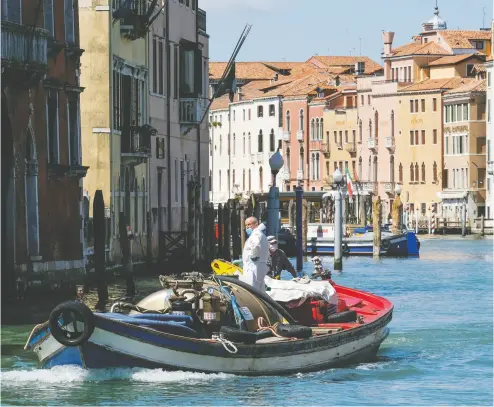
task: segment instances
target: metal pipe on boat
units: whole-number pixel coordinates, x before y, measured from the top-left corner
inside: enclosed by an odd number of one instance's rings
[[[342,201],[342,197],[340,185],[343,180],[343,176],[340,170],[336,168],[336,170],[333,174],[333,181],[335,182],[337,190],[335,196],[335,209],[334,232],[334,270],[342,270],[343,266],[342,261],[342,246],[343,224]]]

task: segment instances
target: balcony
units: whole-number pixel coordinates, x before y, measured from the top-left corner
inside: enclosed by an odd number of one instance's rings
[[[372,150],[377,150],[377,139],[373,138],[369,138],[367,144],[369,149]]]
[[[207,18],[206,11],[202,10],[203,9],[198,8],[197,13],[197,28],[198,32],[206,33],[207,32],[206,28],[207,28],[206,24]]]
[[[123,131],[121,137],[121,160],[123,165],[138,165],[145,162],[151,156],[151,136],[153,133],[150,126],[146,125],[141,127],[131,127],[129,131]]]
[[[345,145],[345,150],[353,156],[356,154],[356,147],[355,143],[351,142]]]
[[[385,183],[384,184],[384,189],[385,193],[390,194],[394,194],[395,192],[395,183],[393,182],[387,182]]]
[[[6,83],[13,82],[29,87],[33,86],[40,81],[47,72],[48,64],[48,54],[47,43],[48,31],[39,28],[35,28],[6,21],[1,21],[1,42],[2,78]]]
[[[299,142],[303,142],[304,140],[304,131],[302,130],[298,130],[296,135]]]
[[[190,125],[194,125],[199,124],[205,112],[207,106],[205,104],[203,99],[195,98],[181,98],[179,102],[179,116],[180,124]]]
[[[302,180],[304,179],[304,175],[303,170],[297,170],[297,180]]]
[[[283,173],[283,181],[288,182],[291,180],[291,175],[289,170],[285,170]]]
[[[330,157],[330,147],[329,143],[327,143],[323,142],[321,146],[322,151],[326,159]]]
[[[116,4],[118,8],[112,13],[113,20],[120,20],[120,32],[121,36],[131,41],[145,38],[148,34],[150,25],[154,19],[153,13],[159,0],[152,0],[149,2],[146,0],[124,0]]]
[[[282,140],[286,142],[290,142],[290,132],[288,131],[284,131],[282,134]]]
[[[377,195],[377,182],[362,182],[362,189],[364,192],[371,193],[375,195]]]
[[[487,164],[487,173],[490,175],[494,175],[494,161],[488,161]]]
[[[261,153],[257,153],[256,155],[256,159],[258,164],[262,164],[263,163],[264,155],[262,152]]]
[[[310,140],[309,145],[309,150],[314,151],[321,151],[322,147],[322,141],[320,140]]]
[[[394,149],[395,146],[394,139],[393,137],[386,137],[385,140],[385,147],[388,149]]]

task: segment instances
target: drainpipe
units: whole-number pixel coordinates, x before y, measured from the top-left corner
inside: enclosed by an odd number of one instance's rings
[[[171,130],[170,113],[171,109],[170,105],[171,93],[171,82],[170,78],[171,68],[170,59],[171,61],[170,37],[169,39],[170,33],[169,25],[170,19],[170,2],[167,1],[165,6],[166,24],[166,48],[168,56],[166,70],[167,68],[167,118],[167,165],[168,169],[167,173],[168,193],[168,223],[167,227],[168,233],[172,228],[172,210],[171,212],[172,205],[171,192],[172,194],[171,181]]]
[[[109,38],[109,95],[110,105],[109,114],[110,130],[109,134],[110,156],[110,217],[113,212],[113,223],[115,223],[119,216],[119,214],[115,214],[115,207],[116,209],[115,201],[113,179],[114,164],[113,159],[113,131],[114,127],[113,118],[114,105],[113,94],[113,66],[112,43],[112,31],[113,27],[112,18],[111,4],[109,4],[108,18]],[[109,238],[109,252],[111,257],[113,257],[113,239]],[[109,232],[113,235],[112,231],[106,231]],[[111,223],[110,226],[114,226]]]
[[[197,180],[201,183],[201,147],[200,149],[201,141],[201,136],[200,131],[201,123],[196,124],[197,140]],[[200,2],[196,2],[196,22],[195,26],[196,42],[196,46],[198,46],[199,42],[198,23],[197,25],[198,13],[198,9],[199,11],[198,4]],[[201,97],[200,102],[202,106],[203,100]],[[202,71],[203,64],[201,60],[201,69]],[[204,81],[203,75],[201,75],[202,80]],[[203,89],[202,82],[201,84],[201,89]],[[201,111],[201,119],[202,117],[202,109]]]

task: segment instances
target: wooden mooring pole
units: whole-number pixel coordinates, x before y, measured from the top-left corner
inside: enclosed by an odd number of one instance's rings
[[[102,190],[96,190],[93,205],[94,244],[94,260],[97,283],[98,302],[96,305],[96,309],[102,309],[108,300],[108,287],[106,275],[106,266],[105,251],[106,233],[104,213],[104,202]]]
[[[373,243],[373,253],[374,257],[380,257],[381,241],[381,211],[382,213],[381,199],[379,196],[375,196],[372,203],[373,207],[372,209],[373,219],[373,234],[374,238]]]
[[[483,236],[485,235],[485,216],[483,215],[481,215],[481,220],[480,231],[480,235]]]

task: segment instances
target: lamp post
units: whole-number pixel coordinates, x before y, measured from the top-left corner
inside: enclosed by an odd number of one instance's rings
[[[400,234],[402,231],[402,225],[403,219],[401,197],[400,199],[401,191],[401,185],[397,183],[395,189],[396,197],[392,206],[392,234]]]
[[[268,196],[268,217],[267,234],[277,237],[279,229],[279,208],[280,204],[279,199],[279,190],[276,186],[276,176],[284,164],[283,158],[278,150],[269,158],[269,164],[271,169],[272,177],[272,185],[270,188]]]
[[[302,186],[303,178],[303,173],[299,170],[297,173],[297,178],[298,184],[296,188],[296,252],[297,259],[296,263],[298,272],[301,273],[303,269],[303,245],[302,220],[303,190]]]
[[[333,174],[333,181],[336,185],[335,208],[334,233],[334,270],[342,270],[342,238],[343,232],[342,203],[342,197],[340,188],[343,180],[343,175],[339,169],[337,168]]]

